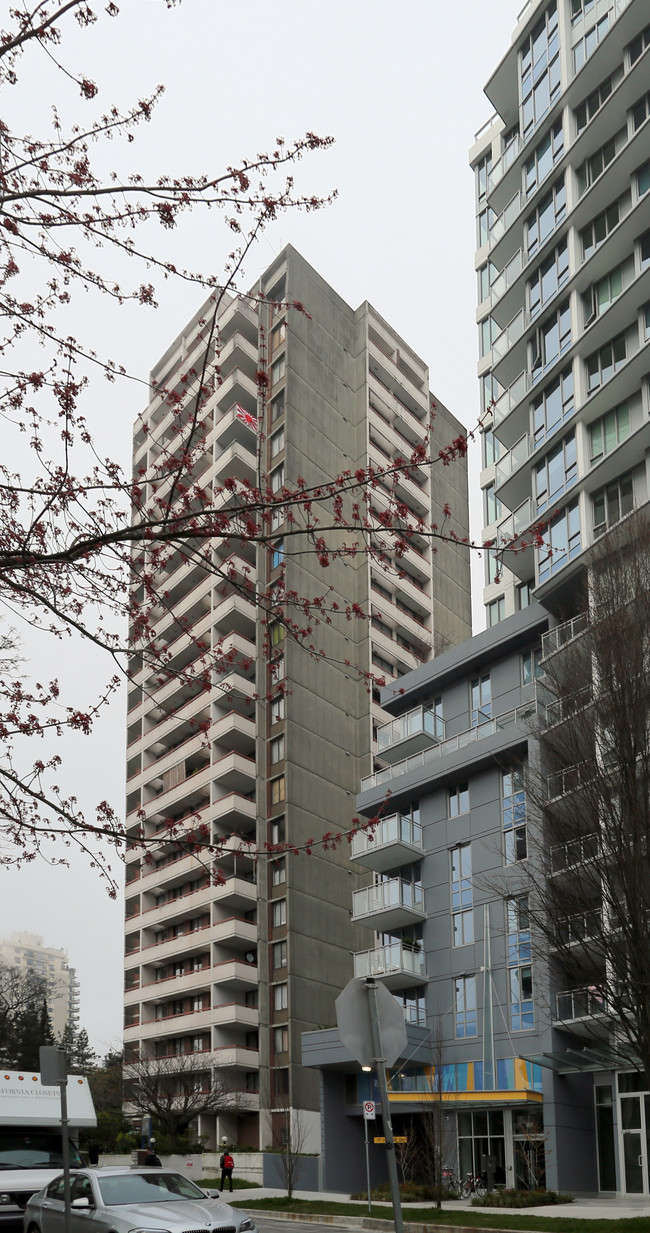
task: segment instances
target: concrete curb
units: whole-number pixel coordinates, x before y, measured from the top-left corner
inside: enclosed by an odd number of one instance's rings
[[[261,1214],[265,1220],[292,1221],[300,1221],[328,1225],[333,1225],[391,1233],[394,1228],[394,1221],[368,1217],[361,1217],[316,1213],[282,1212],[267,1212],[262,1209],[256,1209],[249,1212],[252,1218]],[[431,1224],[420,1222],[413,1223],[404,1221],[405,1233],[525,1233],[522,1225],[522,1231],[500,1230],[491,1227],[482,1230],[480,1226],[447,1225],[440,1223]]]

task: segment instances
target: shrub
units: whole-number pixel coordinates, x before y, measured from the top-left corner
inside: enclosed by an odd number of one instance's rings
[[[574,1196],[565,1193],[548,1190],[529,1190],[500,1189],[491,1192],[483,1198],[475,1197],[472,1201],[472,1206],[503,1208],[523,1208],[570,1203],[574,1201]]]

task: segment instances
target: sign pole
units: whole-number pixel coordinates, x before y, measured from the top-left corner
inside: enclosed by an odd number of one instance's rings
[[[376,1070],[380,1093],[384,1131],[386,1143],[386,1153],[392,1202],[394,1213],[395,1233],[404,1233],[399,1185],[386,1077],[386,1061],[382,1049],[381,1032],[377,1002],[377,982],[371,978],[366,978],[365,984],[368,995],[370,1022]]]
[[[64,1187],[64,1233],[71,1233],[70,1159],[69,1150],[67,1100],[67,1069],[65,1052],[55,1046],[41,1046],[39,1050],[39,1060],[42,1086],[58,1086],[60,1091],[61,1123],[62,1154]]]
[[[364,1118],[365,1140],[366,1173],[367,1175],[367,1193],[368,1213],[371,1214],[371,1193],[370,1178],[369,1153],[368,1118]]]

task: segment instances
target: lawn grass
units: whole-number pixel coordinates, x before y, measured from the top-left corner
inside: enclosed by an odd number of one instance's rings
[[[233,1187],[235,1190],[240,1189],[245,1189],[262,1188],[260,1184],[252,1181],[237,1177],[233,1177]],[[220,1176],[213,1178],[204,1178],[200,1181],[196,1183],[200,1188],[211,1189],[219,1189],[221,1178]],[[229,1191],[224,1191],[224,1194],[229,1193]]]
[[[569,1206],[566,1216],[552,1218],[532,1215],[526,1209],[510,1213],[503,1209],[493,1213],[463,1208],[457,1211],[447,1209],[440,1211],[432,1207],[403,1208],[404,1222],[424,1223],[433,1226],[440,1224],[453,1226],[489,1229],[538,1231],[542,1233],[650,1233],[650,1216],[620,1219],[595,1217],[586,1219],[571,1217]],[[274,1197],[270,1198],[236,1202],[232,1205],[252,1211],[279,1213],[284,1212],[340,1216],[368,1216],[367,1205]],[[393,1221],[392,1207],[373,1203],[371,1214],[373,1218]]]

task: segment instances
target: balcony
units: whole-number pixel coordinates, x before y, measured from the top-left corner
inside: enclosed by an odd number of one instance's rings
[[[574,873],[586,863],[598,857],[600,853],[600,837],[598,832],[590,832],[590,833],[551,847],[550,852],[550,872],[552,876],[568,872]]]
[[[244,912],[253,909],[257,902],[257,887],[255,881],[235,876],[227,878],[223,885],[214,887],[212,893],[214,903],[225,906],[237,912]]]
[[[249,990],[258,987],[259,977],[257,963],[252,961],[246,961],[242,959],[229,959],[213,966],[212,973],[212,980],[215,985],[220,985],[232,989]]]
[[[257,1007],[251,1007],[239,1002],[228,1002],[213,1007],[212,1016],[212,1022],[214,1027],[235,1027],[255,1030],[259,1023],[259,1012]]]
[[[568,794],[578,790],[589,781],[593,774],[593,765],[590,760],[567,767],[547,777],[547,798],[549,802],[559,800]]]
[[[554,1022],[556,1026],[570,1026],[574,1032],[586,1029],[586,1036],[594,1030],[593,1019],[600,1019],[607,1014],[608,1009],[605,996],[596,986],[592,985],[567,990],[556,994],[556,1010]]]
[[[257,945],[257,927],[255,923],[236,916],[215,922],[213,932],[213,939],[216,944],[226,945],[232,949],[254,953]]]
[[[587,942],[601,936],[602,926],[602,915],[599,909],[595,909],[571,915],[558,921],[557,927],[558,945],[563,946],[571,946]]]
[[[520,237],[518,228],[511,227],[521,211],[521,192],[516,192],[495,221],[490,229],[488,240],[490,255],[496,261],[496,252],[505,236],[505,241],[502,246],[504,250],[503,256],[506,257],[513,254],[505,251],[509,247],[514,253],[516,244]]]
[[[556,653],[571,643],[585,632],[589,623],[589,617],[587,612],[583,612],[548,631],[542,635],[541,652],[541,659],[542,663]]]
[[[592,703],[593,696],[592,685],[589,684],[569,695],[564,695],[547,704],[546,709],[546,728],[555,727],[570,720]]]
[[[511,509],[525,498],[526,493],[530,491],[530,477],[528,471],[522,469],[533,451],[533,438],[526,432],[513,446],[508,452],[497,461],[495,469],[495,486],[499,496],[507,505]]]
[[[502,386],[508,385],[520,368],[521,363],[525,361],[526,352],[523,342],[520,348],[516,345],[522,340],[526,329],[529,323],[527,310],[521,308],[518,312],[493,342],[491,350],[491,368]]]
[[[513,709],[483,723],[444,740],[428,749],[362,778],[361,783],[361,792],[387,784],[405,774],[433,763],[449,754],[458,752],[472,744],[483,740],[513,725],[525,724],[537,711],[537,703],[534,701]]]
[[[232,1046],[229,1045],[215,1048],[213,1052],[214,1064],[217,1069],[225,1068],[249,1071],[259,1068],[259,1051],[241,1046]]]
[[[432,706],[418,706],[380,727],[377,736],[377,755],[383,762],[392,763],[404,757],[428,749],[445,738],[444,722],[441,717],[436,715]]]
[[[402,927],[425,919],[424,899],[422,887],[419,883],[412,883],[400,878],[394,878],[387,881],[353,892],[353,922],[366,924],[379,931]]]
[[[495,402],[493,410],[495,434],[505,446],[512,446],[528,425],[528,405],[523,402],[526,394],[531,386],[531,379],[528,371],[522,370]],[[518,414],[512,415],[516,408]]]
[[[397,813],[381,819],[375,827],[358,832],[353,836],[351,846],[351,858],[363,865],[379,872],[385,871],[421,858],[423,854],[421,826],[408,818]]]
[[[426,979],[423,951],[409,948],[402,942],[397,941],[387,945],[354,954],[354,974],[355,978],[378,977],[388,989],[397,990],[420,984]]]

